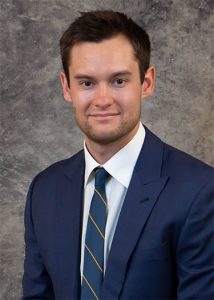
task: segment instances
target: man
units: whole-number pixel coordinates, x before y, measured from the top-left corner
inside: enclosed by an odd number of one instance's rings
[[[25,214],[25,235],[26,247],[25,268],[23,280],[23,299],[199,299],[213,299],[213,169],[192,157],[164,143],[141,124],[140,120],[142,100],[153,93],[155,77],[155,67],[149,65],[150,53],[150,45],[149,38],[145,31],[123,14],[110,11],[95,11],[84,13],[72,23],[62,36],[60,43],[62,60],[64,71],[60,75],[65,100],[72,104],[76,120],[85,137],[84,149],[69,159],[56,163],[35,177],[29,190]]]

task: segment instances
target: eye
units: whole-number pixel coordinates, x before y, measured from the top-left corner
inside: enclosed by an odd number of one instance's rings
[[[119,78],[117,80],[116,78],[113,82],[115,86],[119,87],[123,87],[127,81],[125,79]]]
[[[94,84],[92,82],[88,80],[83,80],[85,81],[81,81],[79,84],[82,86],[87,88],[92,86]]]

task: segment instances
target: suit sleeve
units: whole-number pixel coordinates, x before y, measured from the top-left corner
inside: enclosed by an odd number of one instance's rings
[[[212,182],[204,186],[198,194],[193,203],[190,209],[184,225],[178,242],[177,253],[178,286],[177,299],[181,299],[183,300],[188,299],[209,300],[214,299],[214,185],[212,179]]]
[[[30,186],[28,193],[27,198],[25,209],[25,251],[24,272],[22,284],[23,288],[23,293],[22,300],[35,299],[54,299],[54,294],[52,285],[51,280],[44,265],[43,260],[41,256],[38,248],[37,239],[35,233],[33,224],[31,210],[32,204],[33,191],[36,179],[34,179]]]

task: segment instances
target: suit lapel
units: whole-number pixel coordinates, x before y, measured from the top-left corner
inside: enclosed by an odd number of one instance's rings
[[[101,298],[104,299],[118,299],[122,288],[125,277],[128,262],[131,255],[143,229],[161,192],[167,183],[168,176],[161,177],[161,170],[163,154],[163,143],[146,128],[146,138],[134,170],[133,174],[122,209],[120,215],[114,236],[108,260]]]
[[[59,285],[63,286],[63,296],[71,295],[72,299],[79,299],[80,283],[80,264],[81,242],[82,218],[82,212],[84,177],[84,159],[82,151],[71,164],[68,164],[65,174],[63,174],[56,187],[57,191],[56,223],[55,234],[56,234],[55,243],[57,258],[57,269],[60,275],[60,281]]]

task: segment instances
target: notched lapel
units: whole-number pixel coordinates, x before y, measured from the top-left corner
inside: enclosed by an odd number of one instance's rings
[[[62,175],[57,185],[57,201],[56,218],[55,239],[55,243],[57,258],[57,269],[60,275],[60,282],[63,283],[63,295],[72,295],[72,299],[78,299],[80,287],[80,257],[81,241],[82,219],[82,207],[84,176],[84,165],[83,160],[79,160],[76,164],[71,164],[72,172],[68,172]]]
[[[167,182],[168,177],[163,177],[147,184],[143,184],[136,173],[134,173],[122,208],[116,229],[108,259],[101,299],[118,299],[122,288],[125,277],[128,262],[143,229],[161,192],[164,188]]]
[[[164,144],[146,128],[146,135],[144,143],[133,173],[133,174],[121,212],[118,221],[111,248],[108,259],[103,286],[101,297],[101,299],[119,299],[121,293],[127,270],[127,266],[131,255],[142,233],[148,219],[161,192],[167,184],[168,176],[161,176],[161,172],[163,160]]]

